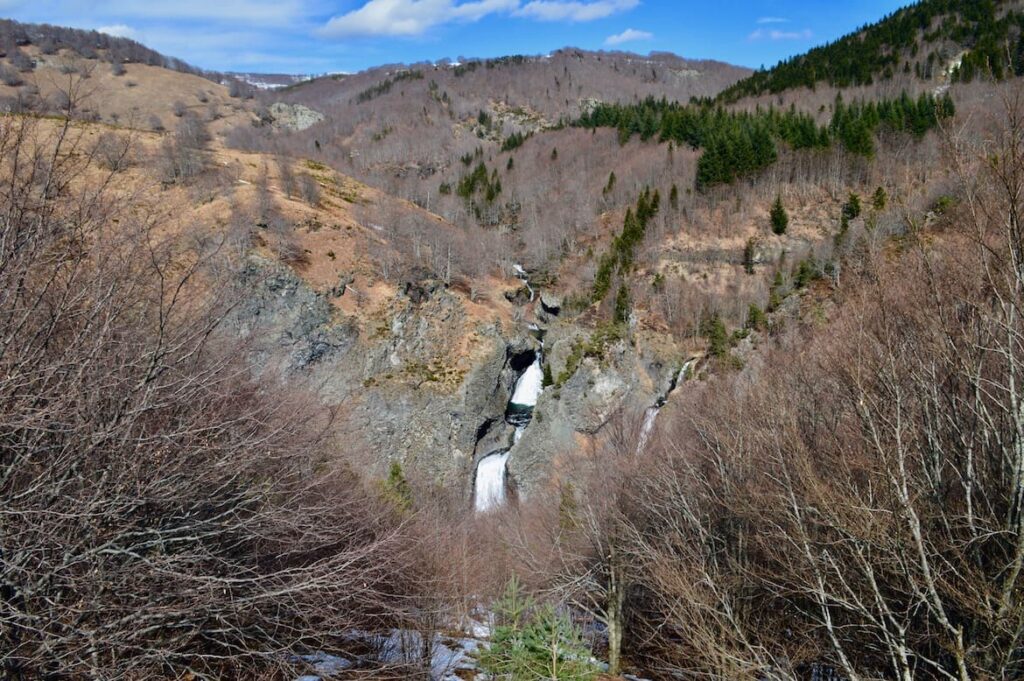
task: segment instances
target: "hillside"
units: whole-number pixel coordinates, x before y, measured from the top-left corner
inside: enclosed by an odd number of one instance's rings
[[[980,679],[1021,677],[1020,622],[1024,620],[1024,428],[1021,417],[1024,131],[1016,46],[1023,22],[1016,3],[925,0],[762,73],[669,55],[560,49],[548,55],[386,66],[305,80],[279,74],[208,74],[129,41],[57,27],[0,22],[0,575],[0,675],[8,678],[431,679],[675,680]]]
[[[798,88],[814,89],[822,84],[839,89],[885,83],[894,79],[906,86],[915,80],[942,85],[951,82],[970,82],[976,78],[1004,79],[1024,72],[1024,16],[1021,3],[1014,0],[980,0],[976,2],[960,2],[956,0],[921,0],[837,40],[782,62],[770,69],[758,72],[723,90],[718,96],[719,101],[731,103],[745,97],[779,93]]]

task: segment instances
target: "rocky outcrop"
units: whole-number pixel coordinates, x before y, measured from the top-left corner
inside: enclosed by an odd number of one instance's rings
[[[296,131],[303,131],[320,122],[324,119],[324,115],[319,112],[300,104],[288,104],[281,102],[276,102],[268,108],[271,125],[278,128]]]
[[[252,256],[241,274],[240,285],[246,299],[232,320],[256,368],[302,381],[314,389],[324,404],[337,409],[336,429],[339,441],[366,455],[367,464],[382,476],[390,461],[400,461],[405,469],[446,488],[458,490],[469,504],[476,464],[489,454],[510,448],[509,479],[521,495],[529,495],[551,479],[552,464],[560,457],[574,453],[586,438],[597,436],[618,412],[642,411],[662,395],[680,364],[674,350],[632,338],[609,343],[600,357],[571,358],[574,348],[589,341],[593,332],[552,314],[562,301],[548,293],[540,293],[530,307],[547,331],[523,323],[512,334],[497,324],[483,324],[469,319],[461,298],[435,279],[413,277],[404,283],[373,324],[346,317],[333,305],[347,280],[320,295],[311,289],[287,266]],[[508,423],[506,411],[516,380],[538,356],[542,336],[550,374],[563,380],[543,391],[520,441],[514,442],[515,428]],[[457,356],[453,351],[454,338],[472,335],[472,349]],[[576,370],[565,371],[571,361]]]
[[[331,303],[340,291],[314,292],[288,267],[259,257],[251,257],[240,275],[240,287],[245,299],[232,321],[256,367],[312,386],[326,405],[339,408],[338,439],[370,454],[381,473],[393,459],[444,486],[463,490],[468,498],[474,464],[480,457],[511,444],[512,430],[503,420],[509,393],[523,362],[531,362],[537,341],[525,330],[509,339],[498,325],[476,324],[467,318],[460,298],[435,279],[412,279],[401,286],[375,330],[361,334],[355,320],[340,314]],[[476,338],[471,356],[455,357],[452,351],[453,337],[470,332]]]
[[[575,454],[587,439],[597,436],[617,414],[629,419],[641,413],[667,391],[674,375],[678,373],[680,360],[674,348],[659,348],[652,344],[632,344],[624,339],[609,344],[601,358],[585,357],[562,384],[551,387],[543,393],[535,408],[532,421],[515,447],[509,460],[509,473],[522,497],[540,489],[552,478],[553,464],[558,458]],[[561,323],[550,328],[548,335],[548,356],[552,377],[564,376],[574,347],[589,340],[590,332],[567,323]]]

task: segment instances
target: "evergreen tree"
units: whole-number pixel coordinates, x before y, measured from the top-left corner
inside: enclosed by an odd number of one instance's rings
[[[724,323],[717,312],[714,312],[703,321],[701,327],[701,332],[708,340],[708,353],[712,356],[718,358],[725,356],[729,350],[729,342],[728,333]]]
[[[670,190],[669,202],[672,209],[677,211],[679,207],[679,195],[677,186],[673,183]]]
[[[745,272],[750,275],[754,274],[755,261],[756,257],[756,241],[754,238],[750,238],[746,243],[743,256],[743,263]]]
[[[617,180],[615,172],[611,171],[606,184],[603,190],[603,194],[607,195],[613,191],[615,187]]]
[[[851,193],[848,198],[847,202],[842,206],[842,216],[848,220],[853,220],[860,216],[862,212],[862,207],[860,197],[855,193]]]
[[[782,203],[781,195],[778,195],[770,211],[770,217],[773,234],[780,235],[784,234],[787,230],[789,222],[789,218],[788,213]]]
[[[759,331],[767,328],[767,317],[760,307],[755,304],[751,303],[748,309],[746,328]]]
[[[523,595],[517,580],[512,578],[503,597],[494,607],[497,623],[492,634],[489,647],[480,649],[477,655],[480,668],[492,678],[502,678],[511,681],[534,681],[538,679],[553,681],[589,681],[595,678],[598,670],[591,660],[591,653],[580,632],[566,615],[559,614],[550,606],[539,606]]]
[[[617,324],[624,324],[628,322],[630,314],[630,297],[628,288],[624,283],[620,287],[616,296],[614,314],[614,322]]]
[[[888,195],[883,187],[879,186],[874,193],[872,200],[872,206],[875,211],[881,211],[885,209],[888,201]]]

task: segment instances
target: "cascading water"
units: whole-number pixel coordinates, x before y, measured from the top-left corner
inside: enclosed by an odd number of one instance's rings
[[[535,297],[535,293],[529,282],[528,275],[524,268],[518,264],[514,264],[513,269],[515,276],[519,279],[524,282],[529,294],[529,301],[533,302]]]
[[[532,418],[534,409],[543,390],[543,340],[540,341],[540,349],[534,353],[533,360],[516,381],[505,414],[505,421],[514,427],[512,446],[518,444]],[[511,453],[511,449],[492,452],[481,459],[477,466],[474,488],[474,504],[476,512],[483,513],[503,505],[506,500],[507,474],[507,464]],[[530,294],[530,300],[534,301],[534,293],[527,279],[526,273],[520,265],[514,265],[516,276],[525,282]],[[544,330],[537,325],[531,323],[528,328],[538,339],[542,339]]]
[[[479,463],[477,467],[474,496],[475,500],[475,510],[479,513],[483,513],[501,505],[505,502],[506,472],[507,461],[510,455],[510,449],[485,456]]]
[[[536,352],[534,360],[516,381],[505,415],[506,422],[515,427],[513,438],[513,446],[519,442],[532,418],[533,412],[543,388],[542,352]],[[474,489],[475,508],[478,513],[485,512],[504,504],[506,497],[507,475],[507,464],[512,449],[493,452],[481,459],[477,467]]]
[[[662,407],[666,404],[668,397],[676,388],[681,383],[687,380],[690,371],[697,360],[695,357],[686,362],[670,384],[668,391],[663,396],[659,397],[654,406],[650,407],[645,411],[644,418],[639,434],[637,448],[637,454],[642,453],[646,446],[653,431],[657,417]]]

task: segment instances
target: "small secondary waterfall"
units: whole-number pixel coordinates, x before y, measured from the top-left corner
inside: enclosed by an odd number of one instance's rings
[[[642,453],[646,447],[654,428],[657,417],[661,409],[666,403],[669,396],[677,387],[681,383],[686,381],[689,373],[696,362],[696,357],[686,361],[678,373],[673,379],[666,393],[658,398],[655,404],[646,410],[638,438],[637,453]]]
[[[519,442],[532,418],[534,409],[543,390],[543,354],[544,342],[540,340],[540,349],[534,353],[534,358],[531,363],[516,380],[505,414],[505,421],[515,427],[512,443],[513,447]],[[483,513],[503,505],[506,501],[507,465],[512,449],[506,449],[493,452],[483,457],[477,465],[474,487],[474,505],[477,513]],[[524,282],[530,292],[530,301],[534,300],[534,292],[528,281],[526,273],[520,265],[513,265],[516,276]],[[527,328],[540,339],[543,337],[543,329],[532,322]]]
[[[535,297],[535,293],[529,282],[528,275],[522,266],[518,264],[514,264],[513,269],[515,276],[522,281],[523,281],[529,293],[529,301],[533,302]]]

